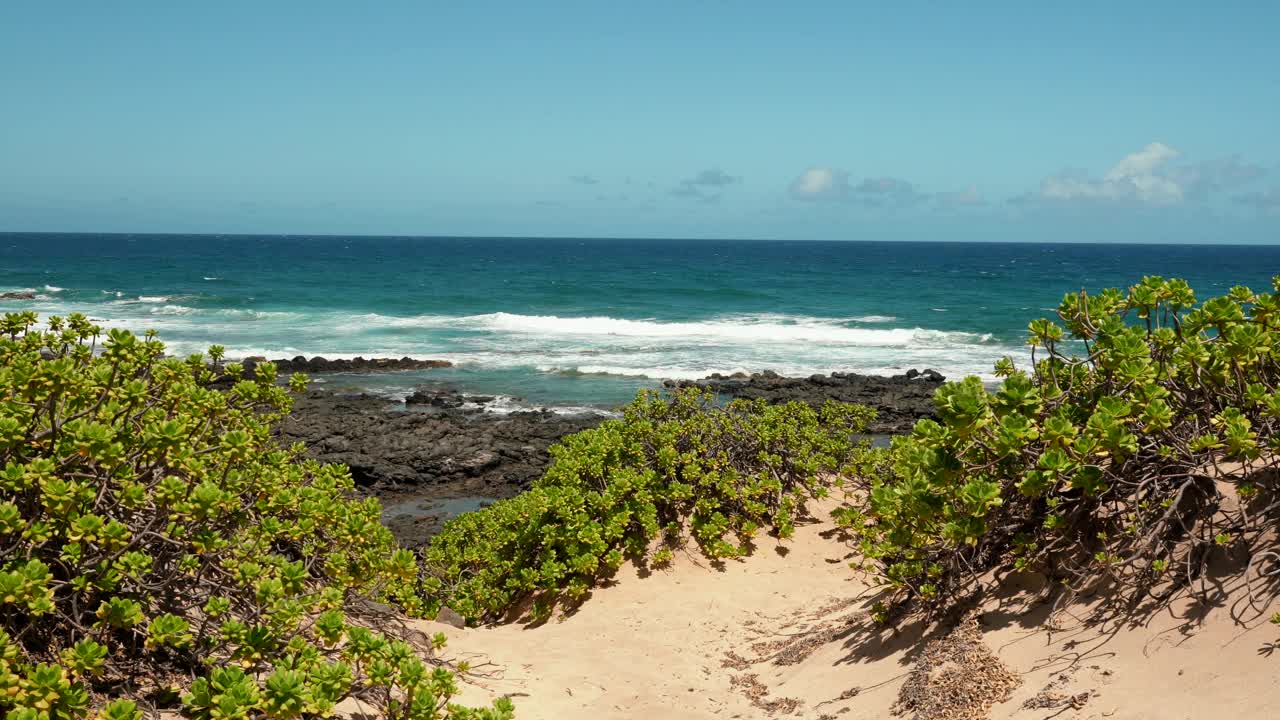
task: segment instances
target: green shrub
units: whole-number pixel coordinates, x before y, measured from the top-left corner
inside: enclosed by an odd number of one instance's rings
[[[1274,472],[1280,440],[1275,434],[1280,415],[1280,296],[1239,288],[1198,305],[1185,281],[1148,277],[1128,290],[1066,296],[1057,311],[1062,324],[1041,318],[1028,326],[1034,366],[1029,374],[1016,370],[1008,358],[995,366],[1004,381],[990,394],[976,377],[945,385],[936,394],[939,422],[924,420],[892,446],[892,466],[865,486],[865,503],[842,510],[842,519],[860,539],[869,569],[891,585],[893,599],[950,597],[996,565],[1040,569],[1075,587],[1105,578],[1131,590],[1167,592],[1200,576],[1215,546],[1246,543],[1275,522],[1277,484]]]
[[[583,596],[597,578],[618,568],[625,556],[658,564],[670,559],[670,546],[687,531],[708,558],[731,558],[745,553],[751,537],[764,527],[788,538],[807,498],[825,495],[832,476],[843,473],[862,457],[864,445],[853,439],[874,415],[868,408],[830,403],[819,412],[802,403],[771,406],[761,402],[736,401],[718,408],[711,393],[690,388],[666,397],[646,391],[624,410],[624,417],[565,438],[551,449],[553,463],[529,492],[450,521],[425,550],[425,594],[472,619],[495,617],[530,595],[539,596],[534,615],[544,618],[560,595],[574,602]],[[668,546],[648,554],[658,539],[666,539]]]
[[[352,479],[342,466],[325,466],[278,446],[269,431],[291,406],[289,390],[276,385],[273,365],[258,365],[254,381],[240,380],[241,367],[221,364],[221,349],[211,348],[212,367],[205,358],[165,359],[161,342],[113,329],[106,338],[82,316],[49,319],[47,332],[37,329],[34,313],[6,314],[0,324],[0,708],[10,720],[61,720],[88,716],[94,706],[105,720],[138,720],[139,704],[180,707],[193,718],[286,718],[328,713],[344,697],[360,696],[396,719],[511,717],[509,703],[478,712],[448,705],[456,690],[451,672],[423,662],[416,649],[371,630],[358,608],[369,599],[394,603],[416,613],[425,608],[414,590],[417,571],[412,555],[395,547],[375,501],[351,500]],[[232,382],[226,393],[207,387],[221,376]],[[289,386],[298,391],[306,379],[295,375]]]

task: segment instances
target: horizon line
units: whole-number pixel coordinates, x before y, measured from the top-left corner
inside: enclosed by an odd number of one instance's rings
[[[1276,242],[1142,241],[1109,241],[1087,240],[1070,241],[1006,240],[906,240],[710,237],[596,236],[533,235],[387,234],[273,233],[161,232],[40,231],[0,230],[0,237],[18,235],[66,236],[151,237],[190,237],[239,238],[375,239],[420,240],[478,240],[483,241],[542,240],[613,242],[640,241],[683,242],[751,242],[772,243],[937,245],[946,244],[1015,245],[1166,246],[1217,247],[1257,247],[1280,246],[1280,241]]]

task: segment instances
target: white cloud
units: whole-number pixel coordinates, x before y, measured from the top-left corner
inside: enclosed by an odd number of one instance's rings
[[[920,191],[915,184],[903,179],[887,176],[865,178],[855,184],[850,184],[848,172],[830,167],[816,166],[807,169],[790,184],[789,192],[794,199],[805,201],[836,201],[867,208],[893,209],[917,206],[921,204],[935,202],[940,206],[954,207],[982,205],[986,202],[975,186],[957,192],[929,193]]]
[[[810,167],[792,182],[790,186],[790,193],[793,198],[806,201],[818,201],[841,200],[847,198],[851,190],[848,180],[848,172],[828,167]]]
[[[1160,206],[1180,203],[1184,198],[1183,186],[1163,173],[1165,166],[1180,155],[1178,151],[1162,143],[1155,142],[1138,151],[1125,156],[1100,180],[1077,171],[1065,171],[1047,178],[1041,183],[1040,196],[1043,200],[1062,202],[1080,201],[1093,202],[1126,202]]]
[[[1162,142],[1153,142],[1122,157],[1100,177],[1078,169],[1064,170],[1043,179],[1038,189],[1009,199],[1009,203],[1022,207],[1085,206],[1128,208],[1164,208],[1208,202],[1225,191],[1253,184],[1268,174],[1267,169],[1235,155],[1179,164],[1180,151]],[[851,184],[848,171],[827,166],[811,166],[790,183],[789,195],[796,200],[815,202],[837,202],[870,208],[895,209],[927,205],[936,209],[974,208],[986,205],[987,201],[975,185],[949,192],[924,192],[911,182],[890,176],[868,177]],[[1274,190],[1240,195],[1234,198],[1238,203],[1257,207],[1264,212],[1275,212],[1275,194]],[[705,171],[708,186],[724,174]],[[697,188],[691,180],[684,182],[685,192],[693,196]]]
[[[1167,162],[1176,158],[1180,155],[1178,151],[1160,142],[1154,142],[1139,151],[1125,157],[1106,175],[1105,180],[1109,182],[1120,182],[1126,179],[1152,176],[1164,166]]]
[[[1178,205],[1189,201],[1204,200],[1214,193],[1248,184],[1266,175],[1266,168],[1246,162],[1236,155],[1191,164],[1175,165],[1171,163],[1181,156],[1178,150],[1159,142],[1155,142],[1124,157],[1099,180],[1080,170],[1067,170],[1043,179],[1039,191],[1012,199],[1015,204],[1058,203],[1082,203],[1161,207]]]

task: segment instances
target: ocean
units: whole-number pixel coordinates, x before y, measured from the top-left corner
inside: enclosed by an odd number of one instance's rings
[[[502,396],[496,407],[610,408],[667,379],[693,379],[713,373],[772,370],[788,376],[847,371],[893,375],[911,368],[933,368],[952,378],[970,374],[990,378],[993,362],[1005,354],[1024,362],[1027,321],[1051,314],[1065,292],[1127,286],[1147,274],[1186,278],[1204,299],[1241,283],[1263,289],[1280,270],[1280,246],[1236,246],[569,239],[48,234],[2,233],[0,237],[0,292],[32,291],[35,300],[0,300],[0,310],[34,310],[43,316],[81,312],[106,327],[156,331],[173,353],[188,354],[221,343],[231,356],[410,357],[453,361],[455,368],[393,375],[321,377],[324,384],[401,396],[424,384]]]

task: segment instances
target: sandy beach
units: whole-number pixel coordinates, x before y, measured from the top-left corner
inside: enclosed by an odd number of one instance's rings
[[[945,629],[910,624],[895,632],[877,627],[868,617],[869,589],[847,566],[848,548],[832,537],[833,525],[823,520],[799,528],[793,540],[783,543],[763,538],[753,556],[715,568],[697,554],[681,553],[671,568],[645,575],[626,565],[610,585],[596,589],[581,609],[537,627],[516,623],[470,629],[423,622],[417,629],[450,637],[447,654],[470,663],[474,671],[461,698],[470,704],[509,694],[516,703],[518,717],[529,720],[682,719],[793,717],[869,720],[892,717],[907,682],[920,676],[929,641],[946,635]],[[1242,585],[1228,585],[1213,608],[1184,600],[1140,620],[1090,624],[1092,605],[1081,600],[1050,616],[1048,604],[1028,601],[1030,587],[1008,586],[980,608],[974,634],[957,640],[965,659],[945,658],[926,673],[935,692],[959,686],[953,712],[917,715],[904,709],[901,717],[982,718],[990,687],[1012,687],[1006,699],[991,706],[990,718],[1114,718],[1162,720],[1269,717],[1280,705],[1272,646],[1280,634],[1260,608],[1249,608]]]

